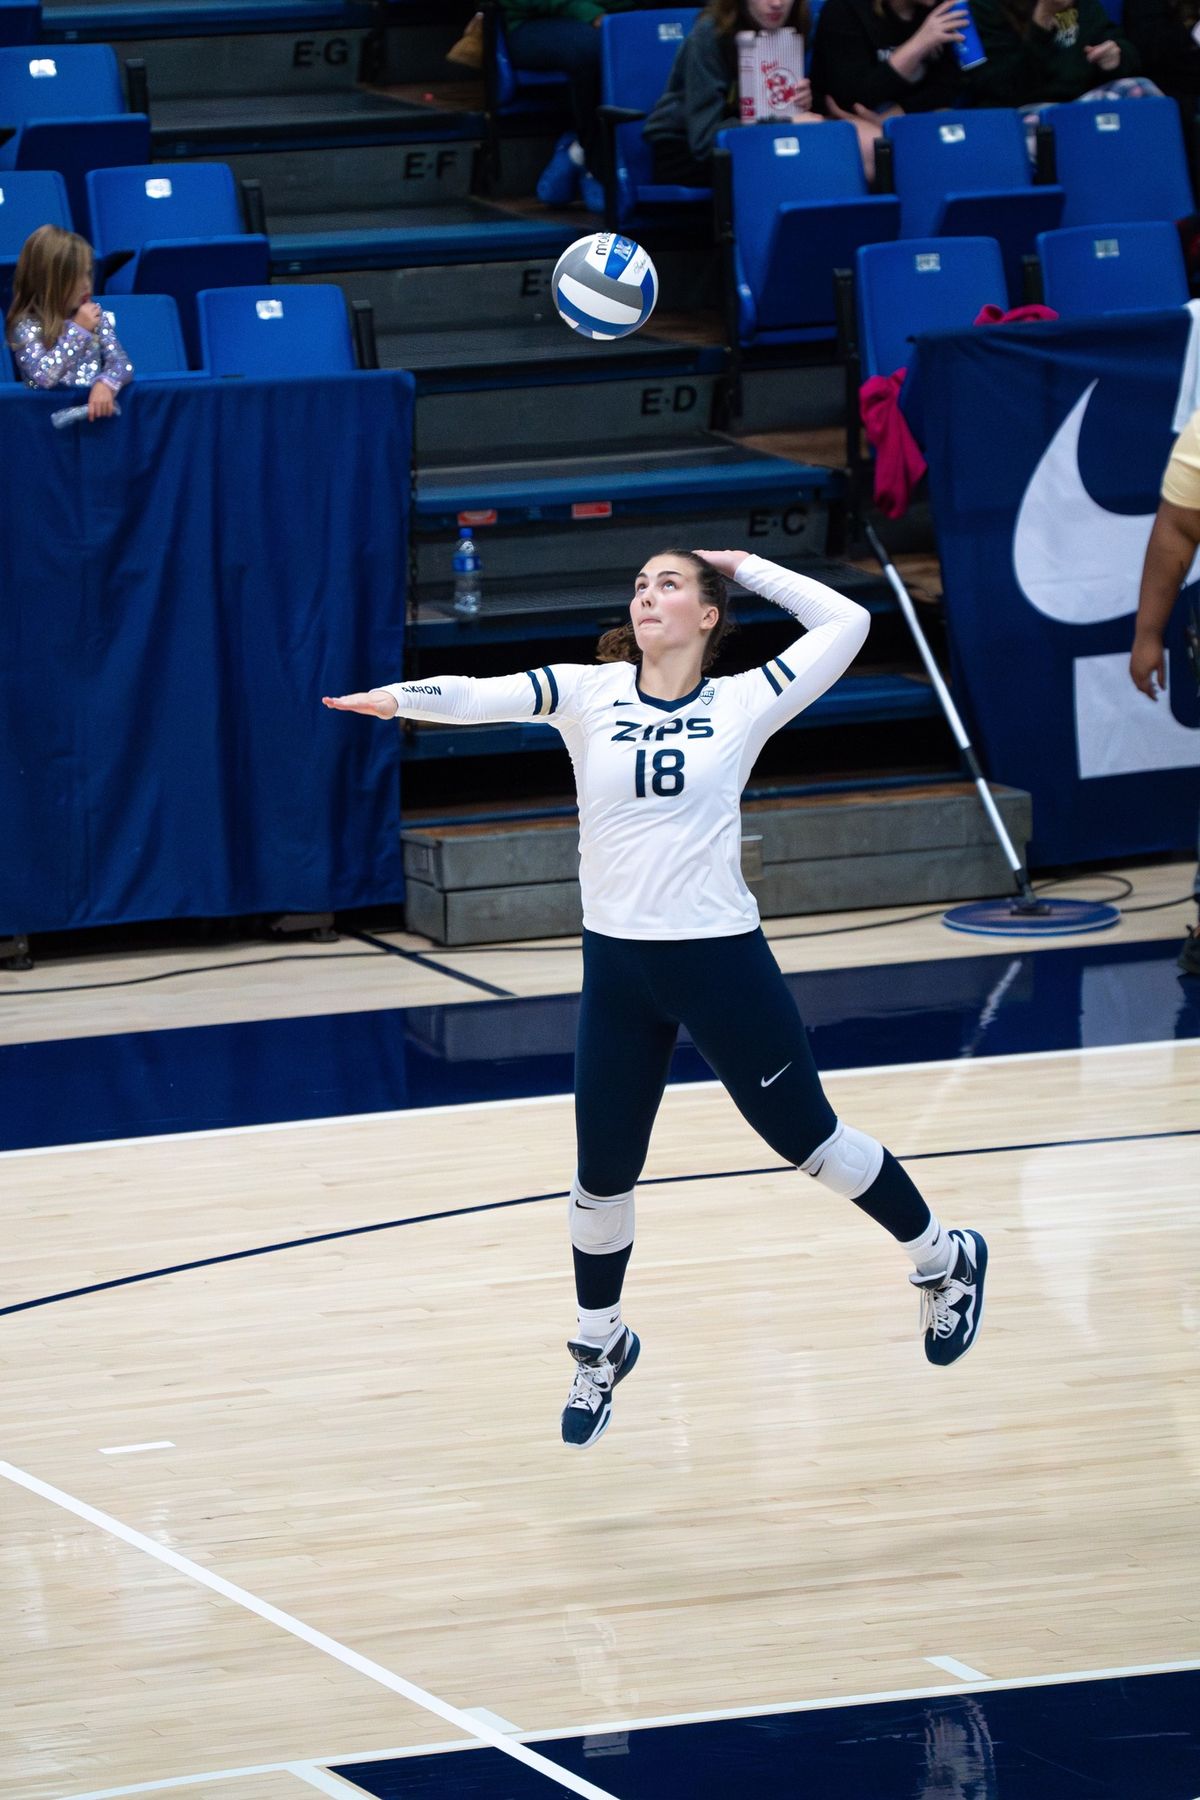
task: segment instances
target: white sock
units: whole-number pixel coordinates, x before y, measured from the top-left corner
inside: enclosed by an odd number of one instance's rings
[[[952,1264],[957,1251],[948,1233],[931,1212],[930,1224],[920,1236],[910,1241],[904,1242],[901,1246],[911,1259],[919,1276],[926,1277],[947,1274]]]
[[[615,1305],[595,1310],[579,1309],[576,1341],[596,1347],[603,1347],[621,1324],[621,1308],[619,1300]]]

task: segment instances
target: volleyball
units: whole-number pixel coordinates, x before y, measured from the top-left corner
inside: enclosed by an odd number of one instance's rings
[[[551,282],[552,297],[560,316],[570,328],[596,341],[622,338],[646,324],[654,308],[658,292],[658,277],[648,252],[628,237],[602,231],[578,239],[563,252],[554,269]]]

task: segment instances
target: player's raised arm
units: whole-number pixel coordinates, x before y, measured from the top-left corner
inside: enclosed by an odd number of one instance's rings
[[[772,601],[804,627],[804,633],[783,652],[760,667],[732,679],[740,700],[755,716],[763,739],[826,692],[847,669],[867,638],[871,620],[867,610],[818,580],[789,570],[753,554],[699,552],[711,562],[717,554],[737,562],[728,568],[724,561],[716,565],[750,591]]]
[[[472,724],[515,722],[540,717],[553,724],[568,711],[580,669],[573,665],[553,665],[499,677],[434,676],[427,679],[391,684],[337,697],[324,697],[323,704],[332,710],[350,711],[382,719],[399,717],[433,723]]]

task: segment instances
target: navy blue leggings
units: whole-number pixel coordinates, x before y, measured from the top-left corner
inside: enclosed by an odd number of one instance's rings
[[[761,930],[732,937],[662,941],[632,941],[583,932],[584,976],[577,1036],[575,1084],[579,1182],[590,1193],[601,1198],[630,1191],[641,1173],[680,1023],[686,1027],[699,1051],[749,1123],[782,1159],[799,1166],[833,1133],[838,1119],[823,1091],[804,1024]],[[886,1151],[879,1176],[855,1203],[903,1243],[920,1236],[930,1222],[929,1208],[900,1164]]]
[[[517,69],[560,72],[568,76],[573,123],[591,173],[603,180],[603,136],[596,112],[601,100],[601,33],[589,22],[559,16],[529,19],[508,29],[507,37],[510,59]]]

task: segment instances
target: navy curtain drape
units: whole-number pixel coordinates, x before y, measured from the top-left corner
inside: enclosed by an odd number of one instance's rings
[[[31,932],[158,918],[346,908],[401,898],[398,743],[394,729],[322,709],[320,695],[397,678],[402,665],[413,397],[411,376],[378,372],[307,380],[134,382],[117,420],[54,430],[49,417],[63,397],[0,389],[0,932]]]

